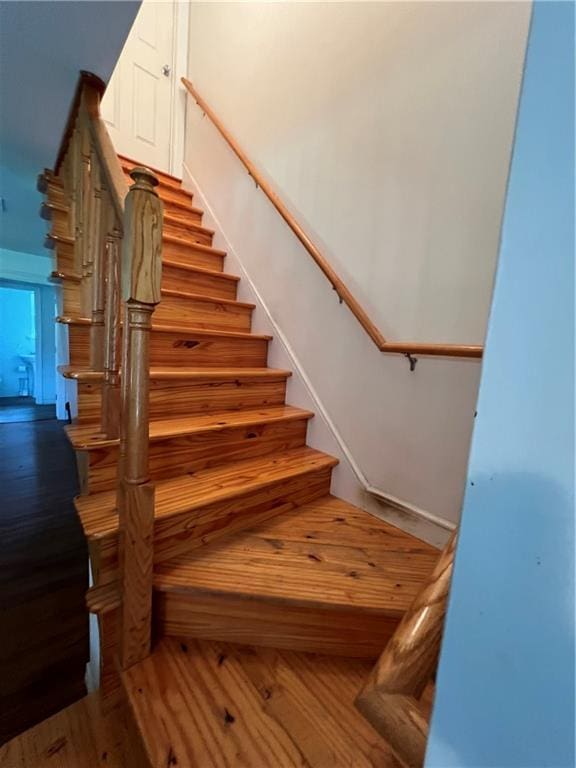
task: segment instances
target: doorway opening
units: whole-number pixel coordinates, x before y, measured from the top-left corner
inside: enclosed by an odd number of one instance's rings
[[[55,344],[53,323],[55,298],[53,288],[48,287],[0,281],[0,392],[0,423],[42,420],[55,418]]]

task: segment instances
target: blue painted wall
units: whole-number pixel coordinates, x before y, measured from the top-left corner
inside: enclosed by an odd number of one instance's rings
[[[19,371],[18,367],[24,367],[21,355],[36,355],[35,304],[35,293],[34,289],[14,288],[0,286],[0,326],[2,330],[0,337],[0,397],[16,397],[19,393],[19,378],[28,378],[25,371]]]
[[[485,357],[455,571],[438,678],[437,694],[426,763],[429,768],[574,768],[574,193],[574,4],[567,2],[537,2],[534,8],[503,229],[503,236]]]

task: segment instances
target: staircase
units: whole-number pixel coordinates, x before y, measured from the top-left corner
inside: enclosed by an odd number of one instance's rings
[[[151,766],[394,765],[392,753],[353,708],[353,701],[374,662],[435,565],[436,550],[330,494],[331,473],[338,460],[306,445],[307,426],[314,413],[285,403],[289,371],[266,368],[268,337],[251,332],[252,305],[235,300],[239,279],[224,272],[225,254],[212,248],[212,232],[201,226],[202,213],[176,180],[155,171],[163,204],[162,297],[151,326],[149,471],[156,488],[154,532],[154,633],[160,641],[149,658],[116,677],[114,657],[116,596],[100,589],[118,580],[118,521],[116,491],[119,439],[108,439],[100,432],[99,377],[88,369],[89,323],[79,316],[67,316],[72,354],[64,373],[79,383],[79,419],[66,430],[79,457],[85,494],[75,502],[88,541],[97,587],[89,603],[92,610],[103,615],[103,681],[107,697],[121,683]],[[134,163],[120,157],[126,179]],[[326,685],[331,677],[339,683],[334,689]]]
[[[307,427],[314,414],[285,402],[290,371],[267,368],[269,337],[251,331],[253,305],[237,300],[239,277],[225,273],[225,253],[213,247],[213,232],[202,225],[203,214],[179,180],[155,170],[164,211],[161,248],[162,270],[160,301],[154,313],[149,338],[148,482],[154,486],[153,533],[147,544],[153,561],[152,648],[136,663],[121,663],[121,651],[126,624],[122,575],[127,562],[126,533],[120,525],[118,475],[127,460],[119,437],[102,428],[104,391],[109,371],[94,366],[98,311],[89,316],[82,285],[99,270],[78,269],[78,241],[71,234],[71,202],[60,177],[47,172],[41,185],[48,198],[42,214],[53,223],[49,243],[56,251],[55,279],[63,286],[63,313],[57,320],[67,330],[70,361],[60,372],[78,384],[78,417],[66,432],[77,454],[82,493],[74,502],[88,542],[94,584],[87,596],[89,609],[98,616],[100,635],[100,696],[105,712],[122,702],[129,722],[125,735],[132,745],[118,765],[165,767],[402,766],[388,745],[353,706],[377,658],[430,577],[439,555],[436,549],[330,494],[331,476],[338,460],[306,444]],[[135,162],[121,156],[116,162],[129,186]],[[421,697],[423,711],[430,713],[431,687]]]

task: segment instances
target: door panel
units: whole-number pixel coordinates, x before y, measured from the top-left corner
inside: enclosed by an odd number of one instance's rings
[[[163,171],[170,172],[170,141],[173,110],[172,97],[172,87],[174,48],[174,4],[170,2],[157,2],[146,0],[142,5],[108,86],[102,105],[102,115],[107,124],[110,135],[118,152]],[[166,65],[169,69],[167,76],[162,72]]]

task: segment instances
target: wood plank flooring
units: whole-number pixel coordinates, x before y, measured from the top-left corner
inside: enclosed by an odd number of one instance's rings
[[[72,497],[77,491],[75,459],[61,424],[53,420],[0,425],[0,485],[2,496],[0,510],[0,743],[47,717],[85,694],[84,676],[88,650],[88,625],[84,597],[87,586],[87,552],[83,534],[72,503]]]
[[[55,405],[36,405],[31,397],[29,403],[14,403],[14,404],[2,402],[4,400],[10,400],[2,398],[0,401],[0,424],[15,423],[34,421],[45,421],[55,419],[56,413]]]
[[[302,505],[204,546],[157,564],[154,577],[156,622],[160,633],[175,636],[186,636],[353,657],[374,658],[378,656],[435,564],[439,553],[434,548],[342,500],[329,495],[322,495]]]
[[[361,660],[353,660],[190,640],[164,639],[156,648],[153,655],[124,674],[124,683],[138,728],[145,734],[150,765],[154,768],[170,766],[208,768],[339,768],[344,766],[358,768],[401,768],[385,743],[353,707],[353,700],[370,670],[371,664]]]
[[[97,693],[84,697],[0,748],[0,768],[127,768],[128,764],[137,767],[137,763],[129,763],[129,744],[126,737],[127,732],[123,710],[116,710],[104,717],[101,712]]]

